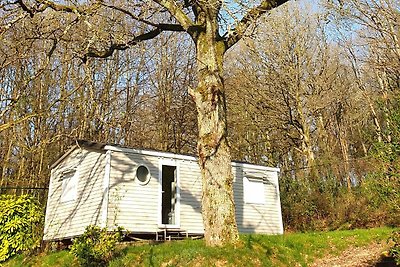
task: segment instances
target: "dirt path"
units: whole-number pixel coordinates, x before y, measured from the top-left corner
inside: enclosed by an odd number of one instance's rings
[[[330,255],[322,259],[317,260],[311,267],[361,267],[380,266],[376,264],[379,262],[379,261],[383,251],[388,250],[388,245],[385,241],[381,243],[373,243],[367,246],[363,247],[352,247],[344,251],[338,256],[334,256]]]

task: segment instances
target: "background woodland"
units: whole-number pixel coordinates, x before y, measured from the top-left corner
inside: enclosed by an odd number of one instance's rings
[[[284,225],[289,230],[318,230],[400,224],[399,172],[400,168],[400,9],[399,2],[394,0],[349,0],[337,6],[329,2],[307,3],[291,2],[267,15],[225,57],[225,79],[229,127],[229,139],[233,159],[281,168],[280,185]],[[90,18],[96,27],[88,27],[83,21],[75,22],[67,15],[61,16],[51,11],[30,18],[27,12],[7,10],[0,4],[0,159],[0,193],[32,193],[45,203],[50,170],[49,166],[78,139],[84,139],[132,147],[195,154],[197,141],[196,109],[188,90],[196,85],[194,45],[186,35],[164,33],[157,38],[115,53],[108,59],[80,58],[80,52],[88,45],[86,36],[108,41],[108,28],[119,29],[122,38],[131,25],[119,13],[108,10],[107,19]]]

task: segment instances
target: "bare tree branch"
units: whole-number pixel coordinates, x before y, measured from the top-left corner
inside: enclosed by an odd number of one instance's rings
[[[264,0],[258,6],[253,8],[249,10],[241,20],[235,27],[232,32],[228,34],[225,38],[225,44],[228,49],[238,42],[242,38],[244,34],[251,24],[267,12],[289,1],[287,0]]]
[[[155,0],[153,1],[164,7],[170,12],[184,29],[189,32],[189,29],[194,26],[195,26],[193,22],[183,11],[177,4],[174,0]]]
[[[43,11],[48,8],[50,8],[56,11],[61,11],[71,13],[79,14],[86,13],[85,11],[81,10],[74,6],[63,5],[61,4],[57,4],[51,1],[45,0],[37,0],[35,1],[39,3],[44,5],[39,9],[37,9],[37,12],[39,12]]]
[[[42,12],[48,8],[52,9],[59,12],[73,13],[79,16],[89,14],[96,10],[100,5],[109,8],[116,10],[125,14],[137,21],[151,26],[155,28],[150,31],[134,37],[134,38],[127,42],[121,43],[112,43],[109,47],[102,50],[92,47],[88,47],[86,52],[81,59],[86,63],[89,57],[102,58],[106,58],[112,56],[115,50],[125,50],[134,45],[140,42],[154,38],[164,31],[170,31],[181,32],[185,31],[192,32],[198,28],[173,1],[164,0],[160,1],[156,0],[156,2],[165,7],[166,7],[169,12],[176,17],[180,24],[155,23],[139,17],[129,11],[119,7],[102,3],[97,4],[88,10],[80,9],[78,7],[59,4],[46,0],[36,0],[37,3],[42,4],[39,8],[29,7],[21,0],[17,0],[15,3],[20,5],[22,9],[28,13],[32,17],[37,13]]]
[[[17,4],[32,17],[36,14],[39,13],[43,12],[47,9],[49,8],[55,11],[61,12],[72,13],[79,15],[88,14],[90,14],[100,6],[99,2],[94,5],[90,6],[90,8],[88,9],[81,9],[75,6],[69,5],[57,4],[51,1],[45,0],[36,0],[37,5],[33,7],[29,7],[25,4],[23,0],[16,0],[15,4]]]
[[[173,24],[159,23],[155,23],[139,17],[127,10],[120,7],[114,6],[113,5],[101,4],[104,6],[121,12],[127,15],[132,18],[132,19],[143,23],[166,31],[176,31],[181,32],[186,30],[179,24]],[[194,25],[189,27],[189,28],[194,26]]]
[[[17,0],[16,3],[20,5],[22,9],[23,10],[29,14],[31,18],[32,17],[33,17],[35,13],[34,11],[29,8],[24,4],[22,0]]]
[[[163,30],[161,28],[157,28],[148,32],[135,37],[131,40],[126,43],[118,43],[112,44],[107,48],[103,50],[99,50],[93,47],[89,47],[87,52],[83,57],[82,59],[85,64],[86,62],[89,57],[100,58],[106,58],[112,56],[115,50],[119,50],[122,51],[127,49],[134,45],[138,44],[138,43],[143,41],[152,39],[159,35]]]

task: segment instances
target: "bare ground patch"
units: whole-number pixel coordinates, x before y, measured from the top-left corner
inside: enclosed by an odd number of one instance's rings
[[[322,259],[318,259],[310,266],[315,267],[364,267],[377,266],[377,264],[380,260],[382,253],[388,249],[389,245],[385,242],[378,243],[373,243],[367,246],[359,247],[351,247],[344,251],[339,255],[329,255]]]

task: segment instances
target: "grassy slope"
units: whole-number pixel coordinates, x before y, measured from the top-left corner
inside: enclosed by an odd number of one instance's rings
[[[297,265],[306,266],[316,258],[320,258],[327,254],[336,254],[350,246],[363,246],[375,241],[386,241],[393,229],[389,228],[378,228],[366,230],[338,231],[319,233],[302,233],[286,234],[282,236],[241,235],[242,243],[236,247],[216,248],[207,248],[202,240],[188,240],[164,243],[156,245],[145,245],[124,247],[121,256],[111,262],[110,266],[217,266],[293,266]],[[26,258],[19,256],[7,262],[4,266],[78,266],[76,260],[66,251],[54,252],[56,253],[42,254],[37,256]]]

